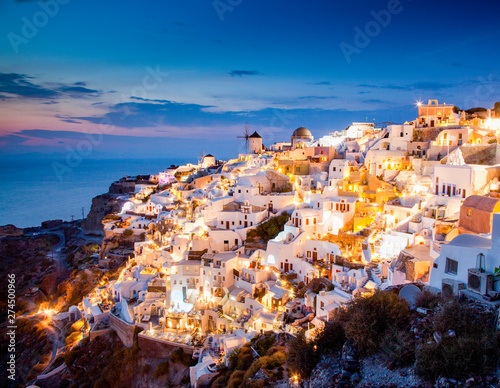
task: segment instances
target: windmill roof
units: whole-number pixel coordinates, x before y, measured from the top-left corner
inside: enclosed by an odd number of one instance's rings
[[[248,137],[250,138],[261,138],[261,137],[255,130],[253,134]]]

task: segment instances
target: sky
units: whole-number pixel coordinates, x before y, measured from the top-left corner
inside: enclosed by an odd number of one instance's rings
[[[499,20],[500,3],[487,0],[472,7],[469,1],[439,1],[411,0],[289,1],[231,0],[187,1],[5,0],[0,3],[0,156],[4,158],[52,158],[76,153],[87,158],[196,157],[205,152],[224,160],[244,150],[244,141],[240,138],[246,125],[262,134],[264,144],[287,141],[295,128],[306,125],[316,138],[345,128],[352,122],[405,122],[417,117],[416,102],[434,99],[466,109],[477,106],[490,107],[500,99],[500,25]]]

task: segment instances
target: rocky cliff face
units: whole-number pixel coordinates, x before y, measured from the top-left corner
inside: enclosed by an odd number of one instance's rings
[[[117,195],[106,193],[93,198],[91,209],[86,219],[82,222],[81,227],[86,234],[104,235],[102,221],[105,216],[111,213],[120,211],[125,201],[117,199]]]

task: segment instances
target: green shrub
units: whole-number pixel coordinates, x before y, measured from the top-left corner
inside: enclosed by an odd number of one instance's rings
[[[249,346],[243,346],[236,352],[237,354],[237,360],[235,368],[237,370],[246,370],[250,367],[253,362],[253,356],[252,351]]]
[[[389,369],[393,369],[412,365],[415,360],[415,344],[413,336],[406,331],[398,330],[395,333],[391,332],[387,333],[384,338],[381,345],[381,354],[382,358]]]
[[[181,363],[186,366],[190,366],[192,361],[192,359],[190,355],[186,353],[185,353],[183,349],[179,347],[171,353],[170,358],[171,361],[175,363]]]
[[[406,327],[409,323],[411,318],[411,313],[408,303],[404,300],[399,298],[396,294],[389,292],[377,292],[373,295],[366,298],[358,298],[348,303],[347,311],[345,315],[343,325],[346,337],[352,341],[361,355],[367,355],[374,354],[379,350],[382,338],[389,332]]]
[[[477,375],[483,375],[489,370],[491,371],[495,366],[498,359],[496,354],[499,343],[490,339],[486,338],[479,339],[465,336],[461,338],[457,337],[448,338],[444,338],[440,345],[434,342],[426,343],[418,347],[416,355],[416,364],[415,369],[417,374],[426,379],[433,380],[442,375],[451,378],[459,379]]]
[[[314,350],[315,343],[312,341],[307,341],[303,333],[302,332],[289,342],[288,350],[287,363],[290,370],[298,374],[302,377],[308,377],[316,365],[319,360],[319,354]]]
[[[160,377],[168,374],[170,365],[168,360],[162,362],[155,368],[154,375],[155,378],[159,378]]]
[[[441,375],[448,377],[459,379],[477,375],[483,375],[495,369],[498,362],[500,345],[499,334],[495,332],[493,324],[494,318],[492,314],[486,313],[479,313],[469,306],[460,304],[457,300],[446,302],[439,312],[435,314],[433,322],[433,330],[441,334],[442,342],[438,345],[432,340],[419,346],[416,353],[416,371],[422,378],[433,379]],[[452,337],[447,336],[448,330],[453,330],[456,335]]]
[[[288,213],[284,213],[278,216],[272,217],[267,221],[260,224],[254,229],[247,231],[247,239],[255,239],[262,240],[266,242],[276,237],[280,232],[284,230],[284,226],[288,221],[290,217]]]
[[[133,235],[133,233],[132,229],[126,229],[125,231],[124,229],[123,236],[125,237],[129,237]]]
[[[418,308],[419,307],[428,308],[432,309],[436,307],[442,300],[442,299],[438,294],[432,293],[432,292],[428,290],[424,290],[424,291],[420,293],[417,297],[415,302],[416,302],[415,306]]]
[[[318,352],[323,355],[333,353],[340,351],[342,347],[346,340],[345,332],[339,314],[337,314],[331,322],[326,323],[325,327],[316,340]]]
[[[449,330],[454,330],[458,336],[479,334],[484,332],[484,326],[487,325],[487,319],[484,315],[476,316],[474,310],[465,305],[460,304],[457,300],[446,302],[440,311],[435,314],[433,321],[433,329],[441,334],[445,334]]]
[[[245,372],[241,370],[237,370],[232,373],[227,385],[228,388],[240,388],[243,384],[243,380]]]
[[[258,360],[255,360],[245,373],[244,376],[243,380],[246,381],[254,376],[261,367],[261,359],[256,359]]]
[[[257,353],[261,356],[265,355],[270,348],[275,344],[275,338],[273,334],[271,333],[264,333],[266,334],[261,334],[252,340],[253,346]]]

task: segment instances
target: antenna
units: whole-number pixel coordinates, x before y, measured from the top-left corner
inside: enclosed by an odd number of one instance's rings
[[[237,138],[241,138],[245,139],[245,147],[247,154],[248,152],[249,141],[250,133],[250,127],[248,123],[245,124],[245,129],[243,135],[244,136],[237,136]]]

